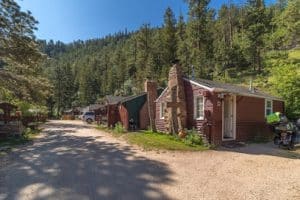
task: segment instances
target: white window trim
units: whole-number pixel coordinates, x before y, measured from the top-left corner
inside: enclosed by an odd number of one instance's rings
[[[205,97],[203,96],[195,96],[194,99],[194,119],[199,120],[204,120],[204,119],[205,111],[204,113],[205,109]],[[196,114],[197,116],[197,109],[196,111],[197,107],[196,105],[197,99],[198,97],[202,97],[203,99],[203,116],[201,116],[197,118]]]
[[[265,118],[267,115],[267,103],[270,102],[271,102],[271,113],[273,113],[273,100],[271,99],[265,99]]]
[[[166,104],[164,102],[160,102],[160,111],[159,116],[160,114],[160,119],[164,119],[163,111],[162,106],[163,108],[163,104]]]

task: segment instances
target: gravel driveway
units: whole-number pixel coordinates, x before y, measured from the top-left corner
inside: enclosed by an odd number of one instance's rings
[[[230,149],[223,148],[201,152],[168,152],[144,151],[136,147],[130,146],[123,141],[112,137],[108,134],[94,129],[78,121],[52,121],[47,123],[41,136],[32,144],[28,144],[13,151],[6,156],[0,157],[0,199],[18,199],[22,200],[33,199],[68,199],[72,200],[99,199],[122,199],[126,200],[143,199],[185,199],[189,200],[198,199],[300,199],[300,149],[292,152],[278,149],[271,144],[255,144],[240,148]]]

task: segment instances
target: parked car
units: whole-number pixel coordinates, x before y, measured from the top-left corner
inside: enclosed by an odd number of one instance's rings
[[[91,111],[87,111],[89,112],[85,112],[81,115],[81,119],[86,122],[89,123],[91,123],[95,121],[95,113]]]

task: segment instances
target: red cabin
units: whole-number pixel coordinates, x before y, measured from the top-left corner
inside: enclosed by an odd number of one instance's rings
[[[266,136],[270,133],[265,117],[272,112],[280,112],[284,113],[284,100],[255,89],[236,85],[201,79],[193,80],[186,78],[181,73],[180,67],[177,63],[172,68],[169,75],[169,82],[182,84],[182,87],[178,87],[174,95],[168,86],[156,100],[156,128],[160,131],[165,132],[169,132],[168,125],[170,122],[170,115],[166,114],[170,108],[167,105],[178,105],[172,112],[176,112],[175,121],[178,127],[190,129],[195,128],[204,135],[211,143],[218,144],[228,141],[245,141],[257,137]],[[182,92],[182,97],[179,96]],[[174,100],[178,102],[171,102]],[[174,83],[172,87],[174,88]]]

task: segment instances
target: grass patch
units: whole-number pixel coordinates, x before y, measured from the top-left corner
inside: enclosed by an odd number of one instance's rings
[[[21,135],[17,136],[11,136],[4,139],[0,139],[0,152],[3,151],[10,150],[15,147],[19,145],[21,145],[33,140],[40,132],[42,130],[38,129],[34,129],[27,128]],[[2,152],[0,155],[5,155],[5,152]]]
[[[289,53],[289,57],[290,59],[294,59],[299,60],[300,58],[300,50],[298,49],[294,49],[296,50],[291,50]]]
[[[104,131],[111,134],[111,135],[115,137],[119,137],[125,134],[122,134],[126,132],[119,132],[118,129],[113,128],[115,129],[108,128],[107,126],[101,125],[99,125],[95,128],[102,131]]]
[[[198,151],[205,150],[209,149],[209,147],[202,145],[194,145],[185,143],[184,140],[175,137],[170,135],[159,133],[155,133],[147,131],[141,131],[139,132],[127,133],[125,137],[128,141],[129,143],[138,145],[147,150],[153,150],[157,149],[164,150],[170,150],[191,151]]]
[[[126,131],[122,124],[119,122],[117,123],[116,124],[114,128],[113,131],[114,132],[119,134],[127,132]]]
[[[200,151],[209,149],[211,147],[203,145],[202,141],[197,137],[193,131],[189,131],[187,137],[184,139],[180,139],[180,138],[162,133],[154,132],[150,130],[135,132],[127,132],[119,125],[112,129],[102,125],[97,125],[96,129],[109,133],[113,136],[118,138],[121,137],[128,141],[129,143],[137,145],[147,150],[168,150],[191,151]]]

